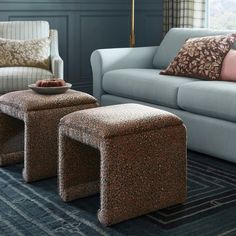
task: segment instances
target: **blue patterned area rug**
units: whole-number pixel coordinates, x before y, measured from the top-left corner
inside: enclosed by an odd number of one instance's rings
[[[91,236],[100,235],[117,235],[164,236],[170,236],[174,235],[183,236],[199,236],[206,235],[231,236],[236,235],[236,165],[199,154],[191,152],[188,155],[188,199],[185,204],[175,206],[124,222],[111,227],[103,227],[97,220],[96,213],[99,207],[99,195],[74,201],[68,204],[61,201],[57,194],[57,185],[56,178],[37,182],[33,184],[25,184],[22,180],[21,172],[22,170],[22,165],[17,165],[5,168],[0,168],[0,235],[18,236],[27,235],[32,236],[47,235],[87,235]]]

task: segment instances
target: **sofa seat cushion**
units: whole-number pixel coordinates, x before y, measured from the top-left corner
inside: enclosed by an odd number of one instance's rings
[[[236,122],[236,83],[232,82],[220,81],[197,81],[199,82],[190,83],[182,85],[179,89],[178,94],[178,103],[179,107],[185,110],[193,113],[211,117]]]
[[[17,90],[20,90],[27,89],[29,84],[35,83],[36,81],[40,79],[44,79],[52,77],[52,73],[48,70],[38,68],[28,67],[1,67],[0,70],[0,94]]]
[[[114,95],[138,100],[166,106],[176,108],[178,108],[177,101],[177,93],[180,86],[186,83],[193,82],[198,80],[191,78],[181,77],[162,75],[159,74],[160,70],[156,69],[125,69],[115,70],[105,73],[103,80],[103,87],[104,91],[110,94]]]

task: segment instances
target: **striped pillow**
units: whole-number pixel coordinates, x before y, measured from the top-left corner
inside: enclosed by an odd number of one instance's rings
[[[44,69],[49,70],[50,68],[50,39],[48,38],[28,40],[14,40],[10,39],[0,38],[0,67],[7,67],[20,66],[35,67]]]

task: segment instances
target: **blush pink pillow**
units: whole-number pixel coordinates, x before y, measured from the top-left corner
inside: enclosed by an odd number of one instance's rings
[[[236,50],[231,49],[227,54],[224,59],[222,66],[221,73],[221,78],[222,80],[231,81],[236,81]]]

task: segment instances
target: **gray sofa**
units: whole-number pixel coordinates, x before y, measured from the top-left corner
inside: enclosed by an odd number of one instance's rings
[[[192,78],[161,75],[159,74],[160,70],[166,68],[177,53],[187,38],[200,36],[224,34],[229,33],[229,31],[213,31],[206,29],[180,29],[174,28],[169,31],[161,43],[158,47],[129,48],[109,49],[103,49],[94,51],[91,57],[91,62],[93,73],[93,88],[94,96],[100,101],[102,105],[108,105],[126,103],[139,103],[165,110],[173,113],[182,118],[187,128],[188,140],[188,148],[195,151],[200,152],[216,157],[236,163],[236,83],[232,82],[218,81],[205,81]]]

